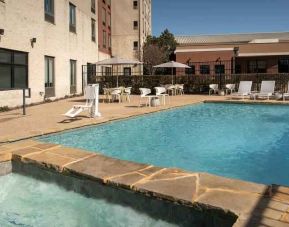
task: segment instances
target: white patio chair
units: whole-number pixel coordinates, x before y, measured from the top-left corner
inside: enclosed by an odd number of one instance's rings
[[[117,88],[117,89],[112,90],[111,94],[112,100],[112,102],[116,100],[118,100],[120,104],[121,100],[121,96],[122,90]]]
[[[176,93],[180,95],[184,95],[184,84],[177,84],[176,87]]]
[[[144,99],[146,100],[145,105],[150,107],[151,106],[151,102],[152,98],[157,98],[157,96],[155,95],[150,95],[151,93],[151,89],[145,88],[139,88],[140,92],[141,92],[139,106],[140,107],[142,103],[143,98]]]
[[[259,93],[257,93],[254,95],[254,99],[259,98],[267,98],[268,100],[273,96],[275,88],[275,81],[262,81],[261,85],[261,89]]]
[[[238,92],[231,93],[231,98],[240,98],[240,96],[243,100],[247,95],[248,97],[251,93],[252,85],[252,81],[240,81]]]
[[[225,88],[226,86],[226,95],[230,94],[228,93],[232,94],[233,92],[234,90],[235,92],[235,84],[226,84]]]
[[[167,94],[166,93],[166,89],[163,87],[155,87],[156,95],[156,96],[161,97],[163,105],[166,105],[166,100],[167,96],[169,99],[169,95]]]
[[[91,86],[87,86],[84,91],[84,96],[86,100],[86,103],[83,105],[75,105],[68,111],[64,114],[63,115],[70,118],[74,118],[82,112],[86,110],[91,114],[92,110],[93,104],[96,98],[95,89]]]
[[[124,92],[123,95],[125,98],[127,102],[128,100],[129,104],[131,100],[130,101],[131,91],[132,87],[126,87],[128,88],[124,88]]]
[[[287,87],[287,92],[283,93],[283,101],[285,101],[288,96],[289,98],[289,81]]]
[[[168,94],[170,95],[170,93],[173,97],[176,93],[176,86],[174,85],[169,85],[166,89]]]
[[[111,102],[111,98],[110,89],[106,88],[103,88],[104,96],[103,103],[104,103],[106,99],[108,102]]]
[[[219,87],[219,85],[217,84],[210,84],[209,87],[210,88],[209,90],[209,94],[210,96],[213,92],[213,94],[218,93]]]

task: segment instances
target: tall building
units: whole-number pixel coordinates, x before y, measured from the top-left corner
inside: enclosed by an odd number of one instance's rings
[[[22,104],[22,91],[1,91],[1,89],[30,88],[32,93],[26,103],[34,103],[41,102],[48,98],[52,99],[64,97],[73,94],[82,93],[83,87],[82,66],[90,64],[109,58],[113,55],[125,58],[139,58],[141,46],[145,39],[151,32],[151,0],[134,1],[128,0],[27,0],[0,0],[0,106],[16,106]]]
[[[151,34],[152,30],[151,17],[151,0],[112,0],[112,56],[120,56],[129,59],[142,60],[142,48],[147,36]]]

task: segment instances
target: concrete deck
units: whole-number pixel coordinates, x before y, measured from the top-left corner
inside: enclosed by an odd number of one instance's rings
[[[88,117],[87,113],[83,113],[80,117],[74,120],[70,120],[62,115],[70,109],[74,105],[84,104],[85,100],[81,97],[63,100],[55,102],[38,105],[27,108],[27,116],[22,116],[22,109],[19,109],[7,112],[0,113],[0,143],[13,141],[25,138],[29,138],[40,135],[52,133],[93,124],[97,124],[119,119],[145,114],[170,108],[192,104],[202,102],[205,100],[225,100],[225,98],[221,96],[203,96],[185,95],[183,96],[177,96],[171,97],[171,101],[167,106],[153,107],[138,107],[139,103],[139,96],[132,96],[132,100],[131,103],[126,102],[122,103],[104,103],[100,100],[100,111],[103,117],[92,119]]]

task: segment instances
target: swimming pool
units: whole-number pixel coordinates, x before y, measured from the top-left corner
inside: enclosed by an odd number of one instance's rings
[[[274,105],[218,104],[200,104],[181,108],[101,125],[44,137],[39,139],[45,141],[102,153],[108,156],[166,167],[177,167],[192,171],[207,172],[218,175],[261,183],[272,184],[270,183],[289,185],[289,176],[288,172],[289,162],[289,106]]]

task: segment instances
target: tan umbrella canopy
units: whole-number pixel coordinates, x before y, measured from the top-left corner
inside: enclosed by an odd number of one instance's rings
[[[111,57],[113,58],[103,60],[95,63],[96,65],[101,66],[111,66],[112,68],[112,73],[113,71],[114,66],[117,66],[117,72],[118,70],[118,66],[123,65],[138,65],[143,64],[142,62],[135,60],[121,58],[115,57]],[[118,86],[118,71],[117,73],[117,88]]]
[[[190,67],[189,66],[178,62],[172,61],[158,65],[152,67],[157,68],[171,68],[172,70],[172,84],[174,84],[173,77],[173,68],[192,68]]]

